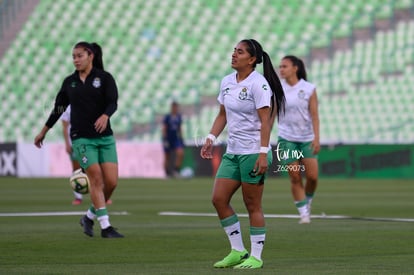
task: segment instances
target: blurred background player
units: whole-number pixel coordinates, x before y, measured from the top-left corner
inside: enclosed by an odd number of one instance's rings
[[[300,219],[299,223],[310,223],[310,214],[312,200],[317,186],[318,172],[318,168],[317,155],[320,149],[318,102],[315,85],[307,81],[307,75],[303,61],[295,56],[289,55],[282,58],[279,68],[286,99],[286,108],[285,113],[280,114],[278,126],[278,147],[281,152],[289,152],[286,159],[282,159],[283,165],[288,165],[287,169],[288,171],[291,183],[291,190],[295,204],[300,215]],[[302,182],[302,174],[304,171],[306,179],[305,186]],[[295,156],[300,156],[300,158],[292,157],[292,152],[296,152]]]
[[[72,166],[72,172],[81,168],[79,163],[76,158],[76,155],[72,148],[72,143],[70,137],[70,104],[62,115],[61,118],[63,131],[63,135],[65,143],[65,148],[70,158]],[[73,191],[74,197],[75,197],[73,201],[72,202],[73,205],[78,205],[82,203],[83,198],[82,194]]]
[[[175,100],[171,104],[170,112],[164,117],[162,129],[162,135],[164,151],[164,167],[167,177],[171,176],[175,177],[179,177],[184,155],[184,145],[182,131],[182,116],[179,110],[179,105]],[[173,168],[171,171],[171,161],[173,161]]]

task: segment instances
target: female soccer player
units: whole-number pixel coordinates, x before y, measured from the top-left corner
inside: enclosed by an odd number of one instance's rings
[[[167,176],[179,177],[181,167],[183,162],[184,156],[184,145],[182,131],[182,116],[179,110],[179,106],[178,102],[171,102],[171,108],[170,112],[165,116],[163,120],[162,135],[165,159],[164,160],[164,168]],[[170,168],[169,170],[171,158],[173,154],[175,154],[174,169],[171,173]]]
[[[76,69],[74,73],[65,78],[55,100],[54,108],[41,132],[35,137],[34,144],[40,148],[47,133],[57,121],[70,103],[71,107],[71,128],[70,135],[75,152],[81,166],[87,173],[91,187],[90,194],[93,205],[88,210],[85,216],[81,218],[80,222],[86,235],[93,237],[93,221],[96,216],[101,228],[101,237],[106,238],[116,238],[124,237],[111,226],[105,201],[109,199],[117,185],[118,175],[117,152],[109,118],[117,110],[118,89],[115,81],[111,74],[104,70],[101,47],[97,43],[79,42],[74,47],[72,52],[73,62]]]
[[[76,154],[73,150],[72,147],[72,143],[70,137],[70,104],[62,115],[61,115],[60,119],[62,122],[63,135],[65,143],[65,148],[70,158],[72,166],[72,172],[73,172],[81,168],[79,163],[76,158]],[[83,199],[83,195],[74,191],[73,192],[75,198],[72,202],[73,205],[77,205],[81,204]]]
[[[295,56],[289,55],[282,58],[279,68],[286,99],[286,112],[279,117],[278,130],[278,149],[287,157],[282,160],[289,174],[291,182],[291,190],[295,204],[300,215],[300,219],[299,223],[303,224],[310,223],[310,209],[313,196],[317,186],[318,170],[317,155],[320,149],[319,136],[319,126],[318,103],[315,85],[307,81],[307,75],[303,61]],[[306,183],[303,187],[302,178],[302,171],[306,176]]]
[[[265,222],[261,204],[267,170],[272,161],[272,154],[270,150],[270,134],[273,122],[277,114],[284,109],[284,93],[269,56],[258,42],[252,39],[247,39],[239,42],[234,49],[230,66],[236,71],[222,79],[218,98],[220,109],[200,153],[202,158],[211,159],[214,141],[227,124],[228,134],[227,148],[216,174],[212,196],[212,202],[216,210],[222,226],[227,235],[231,245],[231,252],[223,259],[215,263],[214,267],[219,268],[232,267],[236,269],[245,269],[260,268],[264,265],[261,257],[266,234]],[[239,220],[230,203],[232,196],[241,186],[244,203],[249,214],[250,225],[251,254],[247,252],[243,243]],[[255,70],[256,65],[263,62],[264,76]]]

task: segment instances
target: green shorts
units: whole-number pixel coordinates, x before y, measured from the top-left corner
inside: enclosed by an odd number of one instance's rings
[[[79,163],[82,168],[87,169],[91,165],[97,163],[104,163],[108,162],[113,163],[118,163],[117,154],[115,140],[112,135],[108,136],[96,138],[81,138],[73,140],[72,145],[73,149],[76,153],[76,157]]]
[[[297,161],[303,158],[317,158],[317,155],[313,154],[313,149],[311,146],[311,142],[294,142],[286,140],[278,136],[278,142],[276,150],[274,150],[278,160],[283,164],[289,164],[295,161]]]
[[[222,158],[221,162],[216,175],[216,178],[228,178],[245,183],[256,184],[263,184],[266,177],[267,173],[260,175],[256,175],[253,171],[256,162],[258,158],[259,154],[238,155],[230,154],[225,153]],[[270,150],[267,155],[268,167],[270,167],[272,163],[272,154]]]

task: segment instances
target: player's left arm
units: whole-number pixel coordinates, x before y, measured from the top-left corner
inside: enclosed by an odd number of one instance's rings
[[[313,149],[313,153],[317,155],[320,150],[320,138],[319,131],[320,125],[319,121],[318,104],[317,94],[315,89],[310,98],[309,103],[309,110],[311,115],[314,134],[314,140],[313,140],[311,145]]]
[[[108,73],[108,75],[104,85],[105,85],[105,93],[104,91],[106,105],[104,113],[96,120],[95,124],[95,128],[97,132],[102,133],[107,127],[110,116],[117,110],[118,92],[117,86],[115,81],[111,74]]]
[[[259,118],[261,122],[260,135],[260,146],[268,148],[270,141],[271,122],[270,124],[271,118],[270,114],[271,110],[270,107],[266,106],[261,108],[257,109],[257,111]],[[268,166],[267,157],[267,153],[259,153],[259,156],[254,169],[256,172],[256,174],[262,174],[266,173]]]

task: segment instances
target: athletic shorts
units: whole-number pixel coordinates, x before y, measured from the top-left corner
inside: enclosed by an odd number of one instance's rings
[[[165,139],[163,142],[163,146],[164,150],[166,153],[170,152],[179,148],[184,148],[184,143],[182,139],[180,138],[176,139]]]
[[[117,154],[115,140],[112,135],[108,136],[96,138],[81,138],[73,140],[72,143],[73,149],[76,153],[76,157],[79,163],[82,168],[87,169],[90,165],[98,163],[107,163],[105,162],[114,163],[118,163]]]
[[[311,146],[311,142],[295,142],[289,141],[279,137],[278,139],[278,143],[277,147],[275,151],[277,158],[282,164],[289,164],[304,158],[317,158],[317,154],[313,154],[313,149]]]
[[[258,184],[263,184],[266,177],[267,173],[260,175],[256,175],[253,171],[256,162],[260,154],[255,154],[239,155],[229,154],[225,153],[222,158],[221,162],[216,175],[216,178],[227,178],[235,180],[243,183]],[[268,167],[270,167],[272,163],[272,154],[270,150],[267,155]]]

